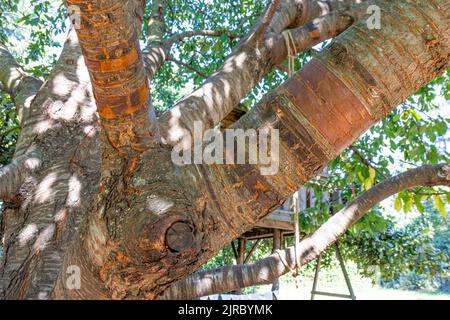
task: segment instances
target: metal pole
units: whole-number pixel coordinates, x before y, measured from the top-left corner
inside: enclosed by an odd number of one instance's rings
[[[335,252],[340,264],[342,271],[344,275],[345,281],[347,286],[352,300],[354,300],[357,298],[356,297],[353,290],[349,276],[345,267],[345,264],[340,251],[339,244],[337,241],[334,246],[335,248]]]
[[[315,273],[314,279],[313,286],[311,293],[311,300],[314,300],[316,292],[318,281],[320,269],[321,263],[321,254],[317,259],[317,261]]]

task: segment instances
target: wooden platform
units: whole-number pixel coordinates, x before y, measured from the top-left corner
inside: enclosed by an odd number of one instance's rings
[[[275,211],[264,219],[256,224],[251,230],[247,232],[242,235],[245,239],[250,240],[272,238],[274,234],[274,229],[281,230],[282,236],[289,236],[294,234],[294,229],[292,217],[293,211],[284,210],[280,209]]]

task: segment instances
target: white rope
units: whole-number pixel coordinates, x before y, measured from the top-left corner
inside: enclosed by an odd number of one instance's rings
[[[276,250],[275,253],[277,253],[279,257],[280,260],[285,267],[291,272],[295,271],[295,269],[291,268],[289,264],[286,260],[281,253],[281,250]]]
[[[288,64],[288,74],[290,78],[294,73],[295,71],[295,59],[298,53],[295,44],[295,42],[291,33],[290,30],[286,30],[282,32],[287,50]]]
[[[299,222],[299,206],[298,199],[295,194],[293,197],[294,224],[295,240],[294,246],[295,254],[295,265],[294,269],[290,268],[288,269],[292,272],[295,279],[296,288],[299,289],[299,269],[300,265],[299,246],[300,241]],[[295,44],[295,42],[291,33],[289,30],[285,30],[282,34],[284,39],[287,50],[288,64],[288,76],[292,77],[295,71],[295,59],[298,53]]]
[[[293,200],[294,222],[294,231],[295,241],[294,245],[295,255],[295,271],[294,275],[296,287],[298,290],[299,286],[299,282],[298,275],[299,277],[300,258],[299,249],[300,241],[299,220],[299,206],[298,199],[297,195],[294,194]]]

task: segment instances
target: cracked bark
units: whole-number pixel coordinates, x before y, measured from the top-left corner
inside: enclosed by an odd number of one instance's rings
[[[2,298],[36,298],[78,299],[83,298],[154,299],[172,284],[194,272],[227,243],[264,217],[314,175],[362,133],[410,95],[448,68],[450,52],[448,0],[394,2],[378,1],[383,10],[383,29],[367,30],[364,20],[354,24],[322,53],[289,80],[269,95],[231,127],[235,129],[278,128],[280,133],[280,170],[275,176],[261,176],[260,166],[194,165],[178,167],[171,162],[171,145],[143,144],[140,130],[150,129],[132,124],[122,125],[149,107],[124,104],[114,111],[108,103],[119,97],[129,97],[127,89],[141,88],[143,67],[142,56],[135,63],[134,81],[125,81],[122,77],[130,65],[125,63],[123,69],[107,72],[97,66],[124,58],[111,55],[112,48],[100,34],[117,31],[103,15],[99,15],[103,29],[88,30],[90,25],[79,31],[80,44],[74,31],[70,34],[58,63],[30,106],[30,116],[23,124],[17,155],[25,154],[31,144],[39,155],[41,166],[27,176],[20,189],[23,199],[18,207],[9,207],[1,218],[5,252],[1,262],[0,293]],[[182,121],[188,123],[197,117],[203,120],[209,119],[204,106],[219,110],[218,120],[234,108],[247,90],[274,65],[273,58],[254,60],[255,48],[246,47],[245,39],[225,65],[200,88],[161,118],[160,125],[167,136],[183,115]],[[328,12],[329,6],[323,12],[316,1],[283,1],[266,32],[273,33],[295,28]],[[76,265],[81,271],[81,291],[67,288],[68,267]],[[106,0],[97,2],[113,12],[117,22],[125,23],[134,16],[118,7],[105,5],[119,2]],[[124,42],[120,52],[139,50],[131,40],[137,31],[125,27],[119,31]],[[118,97],[107,84],[110,75],[125,83]],[[91,89],[91,80],[97,100],[97,109]],[[87,68],[79,45],[88,59]],[[111,130],[111,122],[121,124]],[[115,119],[107,118],[111,109]],[[99,47],[105,50],[97,57]]]

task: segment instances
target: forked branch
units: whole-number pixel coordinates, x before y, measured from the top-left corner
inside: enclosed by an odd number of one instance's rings
[[[0,90],[4,91],[10,95],[15,104],[20,121],[23,122],[23,118],[25,118],[24,109],[30,107],[31,102],[43,84],[42,80],[29,75],[25,71],[22,66],[20,66],[4,44],[0,43]]]
[[[287,47],[282,34],[278,33],[272,33],[256,48],[248,38],[244,38],[241,43],[218,71],[205,80],[204,84],[192,93],[181,100],[170,110],[161,116],[160,121],[161,134],[164,142],[170,145],[181,143],[186,146],[194,127],[194,123],[199,122],[203,123],[204,130],[211,129],[224,119],[243,98],[271,71],[287,58]],[[334,12],[317,19],[316,14],[322,14],[321,10],[315,9],[305,10],[300,13],[306,21],[312,21],[304,26],[296,28],[290,30],[298,52],[309,48],[344,31],[363,15],[367,4],[363,3],[348,11],[348,8]],[[311,1],[311,8],[318,3]],[[353,1],[345,1],[341,3],[353,3]]]
[[[25,180],[29,173],[36,169],[40,164],[40,162],[36,155],[30,154],[25,155],[21,156],[14,160],[8,165],[0,168],[0,199],[7,200],[13,198],[15,194]]]
[[[271,0],[266,11],[262,17],[260,24],[258,26],[255,31],[255,37],[256,41],[258,41],[262,39],[268,28],[272,20],[278,9],[280,4],[280,0]]]

